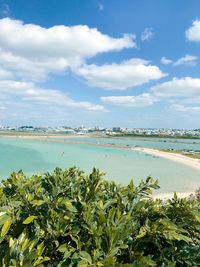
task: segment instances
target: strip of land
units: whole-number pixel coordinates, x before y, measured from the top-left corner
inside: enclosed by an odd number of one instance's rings
[[[148,154],[156,156],[161,157],[178,162],[179,163],[184,164],[196,169],[200,170],[200,160],[198,159],[191,158],[187,156],[179,154],[169,152],[165,152],[160,150],[150,148],[140,147],[135,147],[131,150],[143,152]]]

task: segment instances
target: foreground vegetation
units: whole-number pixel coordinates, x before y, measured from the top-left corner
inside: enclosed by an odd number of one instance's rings
[[[158,182],[149,177],[146,181],[142,181],[138,187],[134,186],[132,180],[128,186],[122,186],[102,179],[103,174],[96,169],[88,176],[75,167],[64,171],[58,168],[52,173],[27,177],[21,172],[12,174],[9,178],[0,185],[0,266],[5,267],[57,266],[84,267],[88,266],[145,267],[152,266],[165,267],[188,266],[200,266],[200,256],[199,252],[200,240],[200,205],[199,194],[196,198],[186,199],[178,199],[175,193],[173,200],[164,201],[151,199],[152,189],[158,189]]]

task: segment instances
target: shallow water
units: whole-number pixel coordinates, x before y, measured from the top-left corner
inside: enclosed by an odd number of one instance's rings
[[[144,138],[136,137],[128,138],[130,137],[122,138],[117,138],[119,137],[111,138],[101,138],[81,137],[73,137],[75,138],[70,138],[71,141],[78,142],[78,141],[82,142],[86,142],[94,144],[96,143],[103,144],[112,144],[121,145],[138,146],[151,148],[164,149],[171,149],[184,150],[189,150],[200,151],[200,139],[189,139],[163,138]],[[52,139],[60,139],[68,141],[70,139],[69,138],[58,137]]]
[[[150,175],[159,179],[159,183],[161,187],[161,192],[169,192],[173,191],[182,192],[190,192],[195,190],[200,184],[200,172],[190,167],[166,159],[153,156],[137,151],[133,151],[109,147],[94,146],[95,141],[99,143],[104,143],[104,140],[95,138],[90,140],[91,145],[85,144],[70,144],[32,140],[27,140],[8,138],[0,138],[0,178],[6,178],[10,172],[17,171],[21,169],[25,172],[29,174],[36,172],[50,171],[57,167],[68,168],[66,167],[77,166],[88,173],[95,167],[100,169],[106,173],[106,178],[126,185],[132,177],[137,185],[141,178],[145,178]],[[143,146],[151,145],[152,141],[143,141]],[[156,143],[157,147],[167,143],[158,141],[152,143]],[[109,143],[118,142],[118,139],[111,140],[105,138]],[[193,147],[193,143],[186,143],[185,141],[181,144]],[[125,142],[127,145],[127,140],[120,139],[119,142]],[[136,141],[142,144],[142,140],[138,140]],[[174,144],[177,145],[177,143],[170,143],[170,145]],[[131,146],[134,140],[131,140]]]

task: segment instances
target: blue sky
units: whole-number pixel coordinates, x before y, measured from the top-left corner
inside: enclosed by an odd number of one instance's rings
[[[200,119],[200,2],[196,0],[171,0],[167,1],[155,0],[62,0],[56,1],[34,0],[30,1],[20,0],[0,0],[0,124],[7,125],[61,125],[76,126],[80,125],[110,127],[114,126],[129,127],[200,128]]]

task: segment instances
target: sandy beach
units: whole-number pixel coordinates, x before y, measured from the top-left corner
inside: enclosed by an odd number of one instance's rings
[[[161,151],[156,149],[141,147],[136,147],[131,150],[138,151],[152,155],[159,157],[161,157],[178,162],[179,163],[187,165],[200,171],[200,160],[187,157],[187,156],[182,155],[168,152]],[[171,199],[174,197],[174,192],[170,192],[168,193],[160,193],[156,194],[156,192],[153,196],[154,199],[160,199],[164,200]],[[180,198],[187,198],[191,196],[191,195],[195,195],[195,192],[176,192],[177,196]]]
[[[155,156],[160,157],[162,157],[183,164],[196,169],[200,171],[200,160],[192,158],[179,154],[167,152],[152,148],[142,147],[134,147],[122,145],[100,143],[96,143],[91,145],[109,147],[110,147],[129,150],[138,151]],[[95,137],[91,135],[72,135],[50,134],[38,134],[16,133],[9,133],[11,134],[6,133],[2,134],[1,132],[0,137],[11,138],[30,139],[39,141],[56,142],[70,144],[81,144],[90,145],[92,144],[88,142],[87,141],[87,137]],[[69,139],[76,139],[76,137],[79,138],[83,138],[83,141],[73,141]],[[100,138],[104,136],[94,136]]]
[[[161,151],[156,149],[141,147],[134,147],[136,148],[132,148],[132,150],[137,151],[143,152],[149,154],[156,156],[161,157],[178,162],[179,163],[184,164],[196,169],[200,170],[200,160],[191,158],[188,157],[180,154],[173,153]]]

